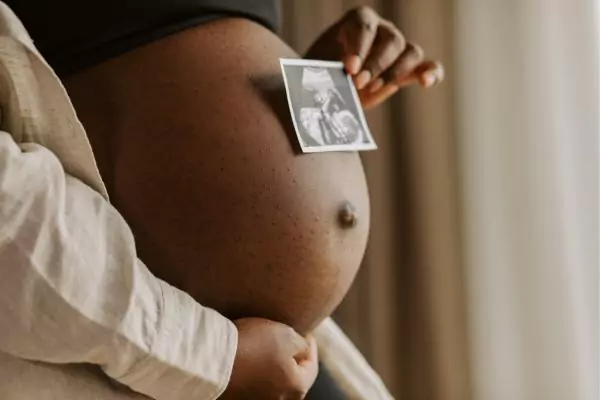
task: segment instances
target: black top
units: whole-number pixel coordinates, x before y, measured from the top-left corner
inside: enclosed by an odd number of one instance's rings
[[[248,18],[261,24],[274,31],[278,30],[279,16],[278,0],[111,0],[97,1],[75,0],[5,0],[21,20],[32,37],[37,48],[59,75],[63,76],[93,65],[169,34],[221,18],[236,16]]]

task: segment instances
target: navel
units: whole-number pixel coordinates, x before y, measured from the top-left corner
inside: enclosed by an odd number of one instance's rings
[[[354,227],[358,222],[358,213],[356,207],[349,201],[344,201],[340,206],[338,210],[338,221],[341,227],[347,229]]]

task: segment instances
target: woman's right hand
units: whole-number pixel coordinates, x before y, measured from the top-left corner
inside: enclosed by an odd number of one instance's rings
[[[303,399],[315,380],[318,372],[318,359],[316,343],[313,337],[304,338],[287,325],[260,318],[244,318],[234,321],[238,329],[238,347],[229,384],[225,392],[219,399],[226,400],[258,399],[265,400],[299,400]]]

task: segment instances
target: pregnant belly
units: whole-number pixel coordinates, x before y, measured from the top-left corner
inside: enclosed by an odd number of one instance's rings
[[[346,293],[362,260],[369,228],[369,206],[366,184],[359,156],[355,153],[297,154],[278,58],[297,56],[269,31],[247,20],[227,19],[186,31],[155,42],[68,79],[66,85],[86,128],[113,201],[132,227],[140,256],[155,275],[187,292],[204,305],[214,308],[229,317],[260,316],[287,323],[301,332],[308,332],[333,311]],[[348,211],[357,218],[348,223]]]

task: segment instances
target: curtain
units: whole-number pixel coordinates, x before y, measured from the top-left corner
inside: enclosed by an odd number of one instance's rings
[[[598,398],[598,175],[598,37],[595,0],[374,0],[363,2],[347,0],[290,0],[283,2],[283,37],[302,54],[319,32],[352,7],[366,4],[397,24],[409,39],[418,42],[432,58],[440,59],[446,66],[447,80],[434,90],[406,89],[388,103],[366,115],[379,149],[363,154],[372,204],[372,228],[367,254],[353,288],[334,317],[370,361],[398,399],[421,400],[590,400]]]
[[[596,15],[597,2],[590,0],[564,1],[556,0],[498,1],[456,0],[456,69],[458,133],[462,183],[466,277],[469,313],[469,338],[475,398],[492,400],[571,399],[591,400],[599,398],[598,337],[598,111],[598,37]]]

